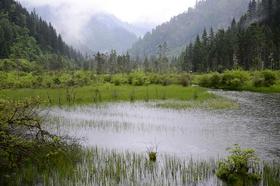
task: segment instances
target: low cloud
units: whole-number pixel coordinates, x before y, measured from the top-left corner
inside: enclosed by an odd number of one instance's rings
[[[167,21],[172,17],[188,9],[188,7],[194,6],[196,0],[168,0],[164,1],[160,0],[18,0],[31,10],[34,8],[41,11],[47,10],[46,15],[40,15],[45,19],[53,24],[60,34],[61,33],[67,42],[73,45],[77,45],[77,42],[84,40],[81,30],[87,23],[92,16],[102,12],[114,15],[123,21],[132,24],[143,23],[155,25]]]

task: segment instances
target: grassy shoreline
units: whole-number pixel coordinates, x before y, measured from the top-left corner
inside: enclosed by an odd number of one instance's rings
[[[206,89],[198,87],[185,87],[177,85],[162,86],[160,85],[138,86],[134,86],[128,85],[117,86],[110,84],[102,84],[104,85],[93,86],[89,86],[67,89],[63,88],[53,89],[8,89],[0,91],[0,98],[5,99],[17,100],[21,100],[27,98],[39,97],[43,101],[45,105],[57,106],[58,105],[84,105],[98,103],[108,102],[129,101],[144,101],[163,100],[167,100],[171,99],[185,101],[193,100],[200,101],[205,101],[210,99],[214,99],[217,97],[213,94],[209,93]]]
[[[231,100],[218,96],[208,92],[208,89],[199,87],[185,87],[178,85],[174,85],[164,86],[160,85],[138,86],[125,85],[117,86],[110,84],[103,84],[105,85],[93,86],[88,86],[69,89],[60,88],[56,89],[8,89],[0,91],[0,99],[23,100],[27,98],[32,98],[39,97],[42,101],[44,106],[72,106],[120,102],[133,102],[138,101],[151,102],[155,102],[155,106],[161,108],[174,109],[178,110],[187,109],[205,109],[209,110],[214,109],[234,109],[239,108],[239,105]]]
[[[162,154],[159,155],[159,161],[154,162],[150,161],[147,153],[138,153],[126,151],[109,150],[96,147],[91,148],[84,148],[81,153],[81,160],[72,169],[50,170],[47,172],[39,173],[34,170],[31,175],[26,174],[29,172],[18,172],[15,182],[21,184],[25,181],[29,180],[28,184],[36,184],[38,181],[44,185],[125,185],[195,185],[201,183],[224,185],[224,184],[216,175],[216,171],[219,159],[209,159],[205,160],[201,159],[198,160],[190,158],[181,158],[174,156]],[[268,186],[275,186],[279,184],[278,175],[277,175],[280,170],[280,165],[272,162],[260,162],[256,169],[261,176],[262,181],[259,185]],[[64,161],[59,163],[63,165]],[[26,171],[31,171],[27,169]],[[37,178],[32,181],[32,179]]]
[[[172,86],[178,86],[180,85],[185,87],[193,85],[198,85],[201,87],[241,91],[249,91],[267,93],[280,93],[280,71],[273,71],[269,70],[257,71],[229,70],[222,73],[214,72],[204,73],[200,74],[196,73],[185,73],[181,72],[177,73],[165,73],[167,74],[150,73],[141,71],[137,71],[126,74],[127,73],[113,74],[97,74],[91,71],[75,71],[47,72],[38,73],[16,72],[0,72],[0,89],[9,93],[9,90],[13,90],[17,91],[24,90],[48,90],[59,89],[57,90],[66,89],[73,89],[73,87],[95,87],[97,88],[115,85],[117,87],[134,87],[138,89],[137,87]]]

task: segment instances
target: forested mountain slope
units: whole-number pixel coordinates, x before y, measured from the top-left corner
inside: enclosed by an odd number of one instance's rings
[[[184,46],[189,42],[195,39],[196,35],[202,33],[204,28],[213,27],[214,30],[227,27],[233,18],[239,18],[247,9],[249,0],[205,0],[199,1],[194,9],[190,8],[187,12],[181,14],[173,18],[168,22],[161,25],[155,28],[151,33],[147,33],[142,39],[138,40],[129,51],[132,55],[137,56],[145,56],[156,55],[158,50],[158,46],[166,41],[169,55],[172,54],[172,55],[179,54]]]
[[[51,22],[56,29],[63,37],[66,42],[71,45],[85,54],[90,54],[98,52],[109,52],[113,49],[120,53],[126,52],[130,48],[132,47],[132,44],[136,42],[139,36],[143,36],[147,31],[151,30],[154,26],[135,24],[130,24],[121,20],[113,15],[109,13],[101,11],[93,11],[89,13],[85,13],[82,11],[71,14],[72,9],[68,10],[65,7],[62,11],[59,6],[54,6],[43,4],[34,4],[34,1],[20,0],[26,8],[30,11],[35,9],[38,14],[47,21]],[[65,20],[65,14],[73,16],[69,20]],[[81,6],[85,3],[81,2]]]
[[[226,30],[222,29],[215,33],[211,30],[208,34],[206,29],[202,35],[203,36],[197,36],[195,42],[190,44],[181,55],[179,62],[182,71],[206,72],[213,71],[223,71],[229,69],[241,68],[247,70],[261,70],[265,69],[280,70],[280,2],[277,0],[263,0],[259,2],[255,0],[252,0],[249,4],[247,13],[242,16],[238,23],[237,21],[233,20],[230,27]]]
[[[30,13],[17,2],[13,0],[1,0],[0,3],[0,59],[9,58],[17,59],[15,58],[25,59],[31,61],[37,60],[43,56],[48,54],[52,54],[74,60],[78,60],[82,58],[81,54],[76,51],[65,43],[60,35],[56,31],[51,24],[43,20],[34,12]]]

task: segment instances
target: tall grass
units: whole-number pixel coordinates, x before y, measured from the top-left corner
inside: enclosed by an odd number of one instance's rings
[[[105,84],[101,85],[95,86],[90,86],[68,89],[61,88],[55,89],[9,89],[0,91],[0,98],[16,100],[19,100],[32,97],[40,97],[44,101],[45,105],[64,105],[89,104],[102,102],[125,101],[132,101],[141,100],[145,101],[161,99],[163,100],[167,99],[186,100],[190,100],[194,99],[194,94],[196,100],[205,100],[216,97],[213,94],[209,93],[205,89],[197,87],[184,87],[177,85],[164,86],[158,85],[140,86],[136,86],[138,87],[127,85],[117,86],[110,84]]]
[[[226,185],[216,177],[215,172],[217,164],[217,160],[212,159],[206,160],[197,160],[190,158],[183,158],[167,155],[159,155],[156,162],[150,160],[147,153],[136,153],[125,151],[108,150],[95,147],[95,148],[84,149],[82,152],[82,159],[71,171],[62,169],[63,170],[57,170],[55,169],[49,172],[39,173],[31,169],[24,172],[18,173],[17,178],[18,183],[31,173],[33,178],[34,177],[40,178],[38,183],[45,185],[83,185],[87,186],[92,185],[159,185],[163,186],[168,185]],[[280,165],[275,163],[271,164],[266,163],[264,166],[260,166],[259,171],[262,176],[262,181],[257,185],[264,186],[279,186],[279,177]],[[63,174],[64,170],[67,174]]]
[[[77,165],[72,172],[66,175],[61,175],[61,173],[54,170],[53,172],[45,173],[42,175],[37,175],[37,177],[43,177],[40,181],[42,185],[121,185],[190,185],[206,181],[212,176],[213,176],[212,167],[213,162],[201,161],[196,161],[192,159],[185,160],[170,156],[161,156],[159,161],[156,162],[150,161],[148,155],[144,153],[121,152],[96,148],[93,148],[83,151],[83,160],[79,163]],[[17,180],[20,181],[28,174],[37,174],[31,171],[19,174]]]

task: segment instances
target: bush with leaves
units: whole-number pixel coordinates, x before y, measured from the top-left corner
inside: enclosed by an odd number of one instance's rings
[[[112,82],[115,86],[119,86],[127,83],[128,81],[126,76],[121,74],[119,74],[112,76],[111,84]]]
[[[244,86],[246,82],[250,79],[250,76],[248,72],[239,70],[234,70],[236,71],[227,71],[223,73],[221,82],[221,87],[223,88],[230,89],[234,90],[239,89],[243,86]]]
[[[275,73],[273,71],[267,70],[266,71],[258,72],[255,74],[254,80],[253,78],[253,83],[255,87],[268,87],[273,86],[276,82],[277,78]]]
[[[234,147],[227,150],[231,153],[230,154],[226,159],[220,162],[219,161],[218,169],[216,173],[217,177],[228,183],[235,185],[249,185],[256,182],[260,181],[261,177],[256,168],[258,166],[259,160],[255,153],[256,152],[252,149],[243,149],[238,145],[234,145]]]
[[[128,80],[129,82],[130,83],[135,86],[141,86],[150,84],[150,81],[148,77],[145,73],[140,71],[136,71],[136,72],[131,73],[128,78],[130,79]]]
[[[51,134],[47,131],[43,129],[42,118],[39,113],[39,103],[38,99],[19,101],[0,100],[0,185],[11,185],[15,184],[17,173],[25,173],[26,170],[30,171],[43,172],[50,171],[53,169],[60,169],[71,171],[70,167],[73,167],[79,158],[79,146],[71,140]],[[25,176],[21,184],[33,185],[38,178]]]

